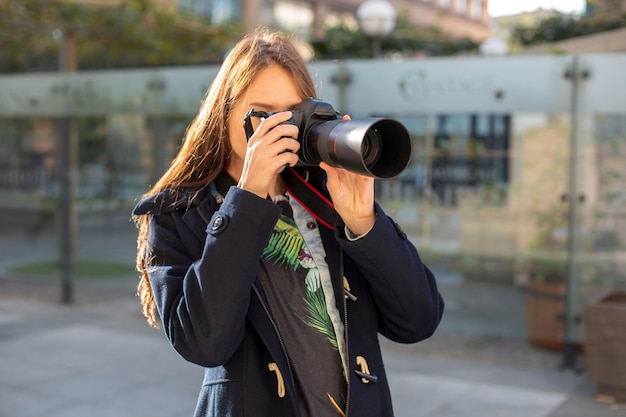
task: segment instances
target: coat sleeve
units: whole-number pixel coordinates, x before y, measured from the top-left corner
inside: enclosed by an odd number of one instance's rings
[[[253,283],[256,279],[261,255],[279,216],[279,209],[271,202],[232,186],[221,207],[213,213],[206,230],[206,239],[199,259],[193,259],[187,239],[198,239],[183,218],[191,213],[178,211],[151,215],[148,240],[149,248],[149,276],[165,333],[174,349],[187,360],[207,367],[222,365],[231,357],[243,339],[246,317]]]
[[[416,249],[407,236],[391,218],[387,217],[380,206],[376,204],[377,219],[373,228],[363,237],[355,241],[349,241],[336,229],[336,237],[345,252],[364,276],[380,315],[379,332],[391,340],[403,343],[413,343],[430,337],[437,327],[443,315],[444,303],[438,290],[434,275],[422,262]]]

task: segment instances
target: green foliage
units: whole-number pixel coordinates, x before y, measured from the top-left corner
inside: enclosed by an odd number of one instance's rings
[[[371,52],[371,48],[368,40],[362,32],[352,29],[343,23],[339,25],[325,30],[325,37],[321,39],[312,41],[312,45],[315,52],[315,56],[319,59],[338,59],[351,57],[352,58],[366,58],[370,56]]]
[[[148,0],[130,0],[117,5],[102,7],[45,0],[0,0],[0,61],[0,72],[16,72],[36,70],[57,70],[64,34],[73,34],[77,37],[78,68],[83,69],[92,69],[173,65],[206,64],[220,60],[232,44],[242,33],[241,25],[230,22],[220,25],[212,25],[209,19],[193,14],[172,11],[154,6]]]
[[[472,52],[478,50],[478,44],[468,38],[458,39],[451,39],[442,34],[438,28],[432,27],[423,29],[413,27],[406,18],[401,17],[398,21],[396,28],[390,35],[381,40],[381,50],[383,55],[392,54],[398,54],[405,56],[425,55],[430,56],[447,56],[465,52]],[[352,28],[344,22],[337,26],[327,29],[324,38],[312,42],[316,57],[320,59],[367,58],[371,57],[371,47],[370,40],[357,28]]]
[[[511,35],[511,40],[524,46],[528,46],[542,43],[553,42],[576,37],[588,35],[604,31],[626,27],[626,13],[621,14],[596,16],[578,18],[571,15],[555,15],[542,20],[532,26],[527,26],[519,25],[513,28]]]

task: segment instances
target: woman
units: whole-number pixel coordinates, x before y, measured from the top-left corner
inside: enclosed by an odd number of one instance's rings
[[[231,51],[209,89],[199,112],[189,127],[180,150],[168,170],[136,207],[133,213],[139,229],[137,263],[142,276],[137,290],[149,323],[157,327],[157,314],[173,348],[185,359],[206,368],[195,416],[393,416],[392,406],[378,341],[378,332],[397,342],[410,343],[429,338],[439,323],[444,307],[433,277],[405,235],[374,200],[374,179],[321,163],[319,168],[293,171],[318,193],[330,198],[339,217],[336,224],[324,225],[316,220],[317,214],[298,202],[289,191],[282,173],[298,163],[298,127],[288,122],[293,107],[315,94],[314,84],[294,45],[282,34],[263,29],[245,37]],[[254,120],[254,132],[248,141],[243,126],[244,116],[251,109],[273,113],[269,118]]]

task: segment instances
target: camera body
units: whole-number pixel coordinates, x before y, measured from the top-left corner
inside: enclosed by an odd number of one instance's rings
[[[298,154],[299,160],[297,167],[317,167],[322,160],[332,166],[339,167],[364,175],[381,178],[389,178],[398,175],[408,164],[411,154],[411,143],[409,133],[401,123],[392,119],[382,118],[372,118],[344,120],[331,104],[321,100],[308,98],[291,109],[293,117],[280,124],[293,124],[299,127],[298,140],[301,144]],[[268,117],[276,113],[257,112],[251,109],[244,119],[244,127],[248,140],[254,132],[250,118],[253,116]]]
[[[306,167],[317,166],[324,159],[315,152],[316,147],[312,146],[310,142],[313,138],[309,135],[312,129],[320,123],[324,123],[341,120],[340,114],[327,102],[315,99],[307,99],[291,109],[292,117],[288,120],[279,124],[292,124],[298,126],[299,132],[297,139],[302,145],[298,153],[299,159],[298,166]]]

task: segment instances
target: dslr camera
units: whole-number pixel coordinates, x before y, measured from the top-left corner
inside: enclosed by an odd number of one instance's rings
[[[299,161],[296,166],[305,167],[317,167],[322,160],[332,166],[346,169],[364,175],[377,178],[391,178],[401,173],[409,163],[411,155],[411,143],[410,136],[405,126],[395,120],[387,118],[368,118],[349,120],[343,120],[338,112],[326,101],[308,98],[292,109],[292,118],[280,124],[292,124],[298,126],[299,130],[298,140],[301,146],[298,152]],[[248,140],[254,132],[252,117],[266,118],[276,113],[251,110],[244,117],[244,127]]]

